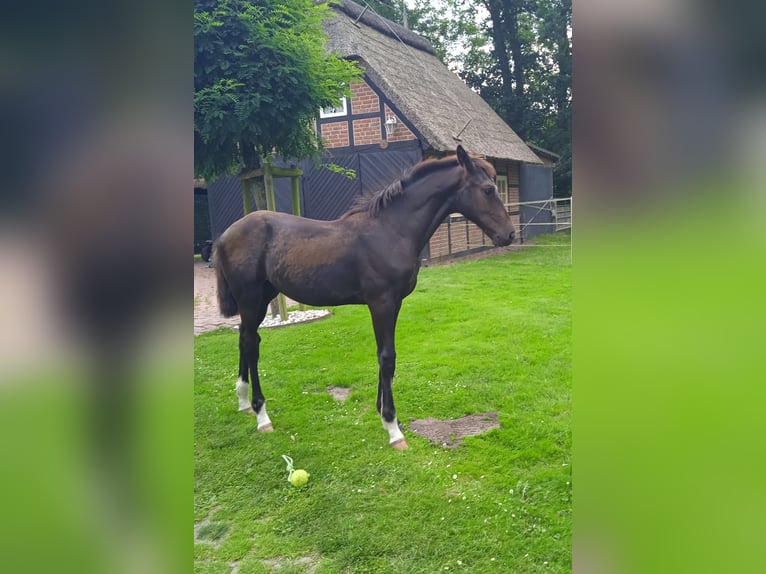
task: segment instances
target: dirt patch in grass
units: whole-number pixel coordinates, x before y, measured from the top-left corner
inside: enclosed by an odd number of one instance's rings
[[[337,387],[332,385],[327,387],[327,391],[330,393],[334,400],[341,402],[345,402],[351,394],[351,388]]]
[[[197,541],[209,541],[213,543],[219,542],[229,529],[228,524],[217,522],[204,525],[199,528],[197,534]]]
[[[500,428],[496,411],[475,415],[468,415],[458,419],[443,421],[435,418],[417,419],[411,419],[409,430],[428,439],[433,443],[446,448],[456,448],[463,437],[478,435],[493,429]]]
[[[206,518],[194,526],[194,538],[196,543],[211,544],[219,547],[229,530],[229,525],[222,522],[213,522],[212,517],[221,507],[216,505],[210,512]]]
[[[317,570],[319,559],[315,556],[305,556],[292,559],[279,556],[269,559],[265,559],[261,561],[270,571],[277,571],[286,568],[292,568],[297,569],[308,574],[312,574]]]

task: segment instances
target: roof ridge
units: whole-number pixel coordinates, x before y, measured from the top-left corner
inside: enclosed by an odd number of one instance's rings
[[[379,15],[370,6],[362,6],[351,0],[336,0],[336,2],[330,3],[330,7],[341,11],[350,17],[355,21],[360,21],[387,36],[395,39],[399,39],[406,44],[412,47],[432,55],[436,55],[437,53],[428,40],[402,25],[387,19]]]

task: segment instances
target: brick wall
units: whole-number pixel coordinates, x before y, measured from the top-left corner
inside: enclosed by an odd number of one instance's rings
[[[429,243],[430,258],[442,257],[492,245],[491,239],[487,238],[478,226],[462,217],[450,217],[449,225],[446,221],[437,228]]]
[[[508,162],[508,179],[510,187],[518,187],[520,179],[520,164],[517,162]]]
[[[483,232],[478,226],[473,223],[468,222],[468,227],[469,237],[468,244],[468,248],[471,249],[484,246],[484,245],[491,244],[491,240],[485,237]]]
[[[350,88],[352,93],[351,104],[351,114],[376,113],[380,111],[380,100],[376,93],[363,81],[351,83]]]
[[[348,122],[344,119],[340,121],[331,122],[322,124],[321,129],[321,134],[327,148],[331,148],[344,147],[349,146]]]
[[[448,231],[446,223],[442,223],[437,229],[431,238],[429,243],[430,257],[435,258],[445,256],[450,254],[448,238]]]
[[[410,131],[398,116],[386,105],[385,107],[385,117],[394,116],[398,119],[396,124],[394,134],[386,139],[390,142],[404,141],[416,139],[415,135]]]
[[[382,140],[381,133],[381,125],[380,118],[371,118],[367,119],[353,120],[354,140],[354,145],[365,145],[378,143]]]

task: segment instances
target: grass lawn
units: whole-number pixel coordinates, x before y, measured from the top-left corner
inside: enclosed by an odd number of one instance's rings
[[[363,306],[334,307],[332,317],[312,323],[262,331],[260,376],[275,432],[258,434],[254,418],[238,414],[234,388],[238,364],[238,335],[224,330],[195,338],[195,572],[201,573],[312,572],[320,573],[571,572],[571,374],[570,235],[566,233],[536,239],[540,246],[505,255],[422,269],[416,291],[403,302],[397,329],[397,365],[394,389],[398,416],[406,427],[411,418],[451,419],[489,411],[498,412],[501,428],[464,440],[458,449],[443,449],[406,430],[409,451],[393,451],[375,409],[377,382],[376,348],[368,310]],[[283,453],[311,474],[308,486],[298,491],[287,482]],[[336,402],[325,390],[329,384],[353,390],[345,403]]]

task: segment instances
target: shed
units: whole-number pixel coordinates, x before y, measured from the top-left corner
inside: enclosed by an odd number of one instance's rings
[[[531,143],[527,143],[528,147],[538,156],[546,167],[553,168],[557,164],[561,156],[551,151]]]

